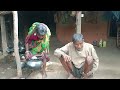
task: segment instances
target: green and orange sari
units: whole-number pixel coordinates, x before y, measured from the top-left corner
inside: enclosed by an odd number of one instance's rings
[[[31,45],[32,46],[31,51],[32,54],[34,55],[40,53],[41,53],[46,50],[49,50],[49,44],[51,33],[48,27],[47,26],[48,25],[46,25],[42,23],[36,22],[32,24],[32,25],[29,29],[28,35],[27,36],[25,42]],[[48,30],[47,29],[47,34],[46,34],[44,39],[43,40],[39,40],[39,39],[35,32],[36,28],[36,27],[38,24],[42,24],[46,26],[47,27]]]

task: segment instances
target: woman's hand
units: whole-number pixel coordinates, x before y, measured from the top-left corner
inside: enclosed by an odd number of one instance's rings
[[[25,54],[26,59],[30,59],[32,56],[31,52],[30,51],[26,51]]]

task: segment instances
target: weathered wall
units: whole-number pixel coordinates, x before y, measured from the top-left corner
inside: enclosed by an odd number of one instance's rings
[[[103,40],[107,40],[107,28],[108,30],[107,23],[106,22],[103,22],[95,24],[87,23],[83,23],[82,26],[82,33],[84,36],[85,41],[91,43],[95,40],[98,41],[101,39]]]
[[[96,23],[87,22],[84,20],[88,20],[87,21],[91,19],[92,18],[93,18],[95,17],[91,15],[90,18],[88,15],[88,17],[86,16],[82,18],[82,22],[81,29],[82,27],[81,31],[84,36],[86,42],[93,43],[94,39],[95,40],[99,41],[100,39],[107,40],[108,33],[109,29],[108,31],[109,25],[108,27],[108,22],[103,20],[102,17],[104,12],[103,11],[99,11],[95,19],[93,20],[96,20]],[[64,44],[65,44],[71,41],[71,39],[72,35],[76,32],[75,27],[75,25],[72,25],[66,28],[63,27],[65,26],[56,25],[56,32],[58,40],[62,42]]]
[[[82,33],[84,36],[85,41],[91,43],[95,40],[99,41],[100,39],[107,40],[107,31],[108,29],[107,22],[102,22],[95,24],[87,23],[83,23],[82,26]],[[58,40],[62,42],[64,44],[65,44],[71,41],[71,39],[72,35],[76,32],[74,24],[73,26],[64,27],[59,25],[56,25],[56,32]]]
[[[65,44],[71,41],[71,36],[72,38],[73,33],[75,33],[75,25],[66,26],[56,25],[56,31],[57,39],[64,44]]]

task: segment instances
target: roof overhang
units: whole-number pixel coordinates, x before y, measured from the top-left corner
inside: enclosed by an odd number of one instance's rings
[[[12,13],[12,11],[0,11],[0,15],[4,15]]]

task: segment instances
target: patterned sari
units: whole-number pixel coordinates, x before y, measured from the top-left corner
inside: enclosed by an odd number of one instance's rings
[[[25,40],[25,43],[27,43],[32,47],[31,50],[32,55],[41,54],[42,54],[43,51],[48,50],[49,50],[49,46],[50,36],[51,35],[50,31],[48,32],[47,30],[47,34],[46,34],[44,39],[42,40],[39,39],[35,32],[37,24],[38,26],[38,24],[42,24],[45,25],[42,23],[36,22],[34,23],[33,23],[31,27],[30,26],[29,31],[27,36]]]

